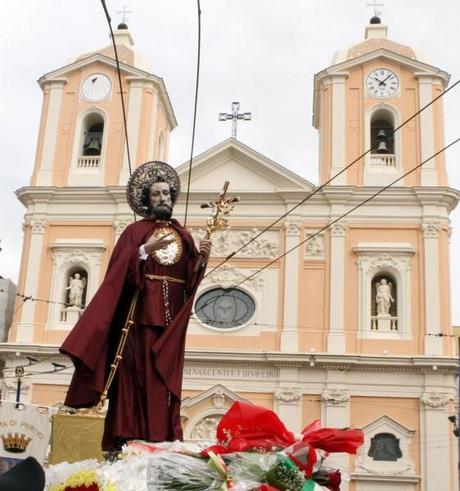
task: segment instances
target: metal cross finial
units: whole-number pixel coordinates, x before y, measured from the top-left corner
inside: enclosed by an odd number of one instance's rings
[[[131,11],[127,10],[127,6],[125,5],[123,5],[123,9],[119,11],[117,11],[117,13],[122,14],[122,23],[127,24],[127,14],[134,13]]]
[[[377,0],[373,0],[373,3],[367,3],[368,8],[369,7],[373,7],[374,11],[374,16],[378,17],[382,15],[383,13],[383,11],[381,11],[377,10],[377,7],[384,7],[384,4],[382,3],[378,3],[378,1]]]
[[[240,102],[232,102],[232,113],[219,113],[219,121],[232,120],[232,137],[236,139],[237,133],[237,120],[251,120],[252,114],[248,112],[244,113],[239,113]]]

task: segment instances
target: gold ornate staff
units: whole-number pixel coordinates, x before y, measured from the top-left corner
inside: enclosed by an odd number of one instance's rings
[[[204,239],[209,240],[211,236],[215,231],[222,230],[228,227],[228,216],[234,208],[234,203],[239,202],[239,197],[233,196],[235,197],[226,196],[230,181],[225,181],[223,188],[216,200],[200,205],[202,209],[207,208],[211,208],[211,213],[207,220],[206,233]],[[202,261],[201,256],[195,267],[195,272],[198,270]]]

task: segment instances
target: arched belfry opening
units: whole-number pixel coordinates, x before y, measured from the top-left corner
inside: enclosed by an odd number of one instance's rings
[[[84,118],[82,128],[82,134],[80,154],[78,161],[78,167],[94,168],[100,166],[100,160],[101,156],[104,130],[104,118],[98,113],[90,113]]]
[[[388,109],[379,109],[372,114],[370,122],[370,127],[371,163],[372,166],[392,167],[396,167],[396,161],[395,142],[393,134],[395,127],[394,115]]]

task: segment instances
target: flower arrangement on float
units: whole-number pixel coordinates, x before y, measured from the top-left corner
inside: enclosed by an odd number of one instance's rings
[[[217,428],[217,444],[203,449],[195,444],[176,442],[152,443],[137,441],[128,442],[114,462],[83,461],[74,464],[62,463],[47,470],[47,491],[108,491],[171,490],[194,491],[340,491],[341,472],[327,465],[328,454],[343,451],[354,455],[363,442],[363,434],[361,430],[321,428],[318,421],[311,423],[298,436],[287,430],[274,412],[262,407],[238,401],[224,415]]]

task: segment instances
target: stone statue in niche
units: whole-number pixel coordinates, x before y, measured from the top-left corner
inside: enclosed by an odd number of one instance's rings
[[[377,281],[375,285],[376,291],[376,296],[375,298],[377,315],[390,315],[390,310],[391,304],[395,301],[392,295],[392,283],[387,281],[384,277],[378,283]]]
[[[69,306],[74,306],[79,308],[83,308],[83,298],[86,285],[86,278],[82,277],[80,273],[76,273],[69,277],[68,285],[65,290],[68,290],[68,302]]]

